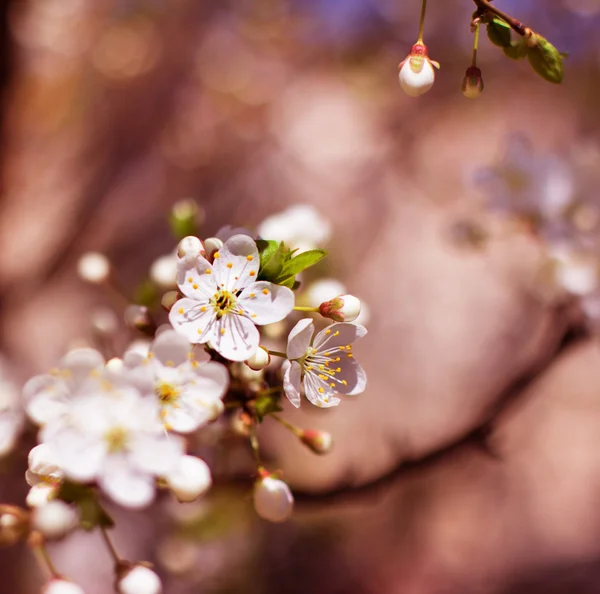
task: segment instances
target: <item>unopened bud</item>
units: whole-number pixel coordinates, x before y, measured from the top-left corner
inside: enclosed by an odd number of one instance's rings
[[[361,303],[359,299],[352,295],[343,295],[322,303],[319,307],[319,312],[322,316],[333,320],[337,322],[350,322],[356,319],[360,313],[361,309]]]
[[[267,349],[259,346],[256,351],[245,363],[248,367],[254,371],[259,371],[265,368],[270,362],[270,355]]]
[[[215,237],[207,238],[204,243],[207,256],[210,261],[212,261],[215,252],[222,248],[224,242],[220,239]]]
[[[46,504],[35,508],[32,513],[32,524],[33,528],[43,534],[45,538],[52,540],[60,539],[66,535],[78,525],[78,517],[74,508],[60,499],[50,501]]]
[[[413,45],[409,54],[405,60],[399,64],[399,81],[402,88],[407,95],[413,97],[419,96],[430,90],[434,83],[435,77],[434,67],[439,69],[439,63],[429,59],[427,47],[421,43]]]
[[[481,71],[478,67],[472,66],[466,70],[462,85],[462,91],[464,96],[471,99],[474,99],[479,97],[483,91],[484,87]]]
[[[77,267],[78,274],[82,280],[94,284],[100,284],[105,282],[109,277],[111,270],[111,266],[109,260],[105,255],[98,252],[88,252],[80,256]]]
[[[26,536],[29,530],[28,515],[26,511],[16,506],[2,504],[0,507],[0,546],[7,546],[14,545]]]
[[[166,483],[180,502],[189,502],[193,501],[206,492],[210,487],[212,483],[212,479],[209,467],[203,460],[197,457],[189,455],[184,455],[179,461],[175,469],[165,477]]]
[[[558,84],[562,82],[564,73],[563,60],[563,54],[556,49],[550,42],[540,35],[532,32],[530,36],[526,38],[527,54],[530,63],[535,71],[546,80],[553,83]]]
[[[84,590],[80,586],[69,580],[61,579],[52,579],[41,589],[41,594],[85,594]]]
[[[117,580],[116,588],[119,594],[160,594],[162,591],[162,584],[158,575],[150,568],[142,564],[133,564],[119,570]]]
[[[151,279],[155,284],[164,289],[169,289],[176,286],[177,274],[177,260],[175,256],[170,254],[157,258],[150,267],[149,275]]]
[[[196,234],[198,229],[199,223],[198,219],[199,209],[197,204],[191,199],[186,199],[177,202],[172,208],[169,217],[169,221],[173,235],[177,238],[183,238],[187,236]]]
[[[198,237],[192,236],[186,236],[178,243],[177,254],[180,258],[184,258],[191,263],[193,263],[197,257],[204,254],[206,249],[202,242]]]
[[[177,291],[173,290],[174,291],[169,291],[164,294],[161,299],[161,305],[166,311],[170,311],[173,306],[179,298],[179,295]]]
[[[333,445],[333,439],[330,433],[322,431],[309,429],[307,430],[302,430],[299,437],[303,444],[305,445],[315,453],[321,455],[329,453]]]
[[[126,325],[130,328],[139,330],[144,333],[154,335],[156,328],[156,326],[150,315],[148,307],[134,304],[127,306],[124,312],[124,317]]]
[[[288,485],[283,481],[269,475],[259,478],[256,482],[254,488],[253,500],[255,509],[258,515],[264,519],[273,522],[282,522],[288,519],[292,513],[294,500]]]

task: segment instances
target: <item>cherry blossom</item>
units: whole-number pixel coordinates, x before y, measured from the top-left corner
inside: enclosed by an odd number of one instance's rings
[[[313,340],[314,324],[311,319],[303,319],[298,322],[289,334],[286,354],[289,360],[284,375],[284,392],[294,407],[299,407],[301,402],[301,387],[303,383],[305,396],[314,405],[320,407],[331,407],[340,404],[340,399],[336,394],[354,395],[363,392],[366,386],[366,374],[354,358],[352,350],[352,343],[366,335],[367,331],[363,326],[350,323],[334,323],[318,333]]]
[[[175,330],[194,344],[208,344],[225,358],[234,361],[244,361],[253,355],[259,344],[259,333],[255,325],[262,325],[280,321],[290,313],[294,305],[294,294],[289,288],[262,281],[255,281],[259,271],[259,254],[254,240],[244,235],[235,235],[226,241],[221,249],[214,254],[214,264],[199,255],[194,266],[185,260],[180,260],[178,279],[179,290],[186,296],[174,304],[170,312],[169,319]]]

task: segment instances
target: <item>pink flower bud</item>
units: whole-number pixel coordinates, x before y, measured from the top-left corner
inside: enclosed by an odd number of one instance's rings
[[[478,67],[472,66],[466,70],[462,85],[462,91],[464,96],[471,99],[474,99],[479,97],[483,91],[484,87],[481,71]]]
[[[319,307],[319,311],[322,316],[333,320],[337,322],[350,322],[356,319],[360,313],[361,307],[361,303],[359,299],[352,295],[342,295],[321,304]]]
[[[333,439],[330,433],[322,431],[309,429],[302,431],[299,437],[303,444],[305,445],[315,453],[321,455],[329,453],[333,445]]]

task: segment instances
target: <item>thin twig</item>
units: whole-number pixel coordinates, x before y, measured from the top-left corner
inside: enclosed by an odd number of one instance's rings
[[[521,22],[500,10],[494,6],[487,0],[473,0],[476,5],[481,12],[490,12],[495,15],[506,21],[515,32],[522,36],[527,36],[531,30]]]

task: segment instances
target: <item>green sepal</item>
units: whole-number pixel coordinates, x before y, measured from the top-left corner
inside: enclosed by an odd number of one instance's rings
[[[527,56],[532,67],[540,76],[551,83],[558,84],[562,82],[564,73],[563,62],[563,57],[559,51],[548,41],[543,37],[534,33],[528,43]]]
[[[486,23],[488,37],[491,43],[499,47],[507,47],[511,46],[511,29],[509,23],[498,17],[493,17],[492,20]]]

